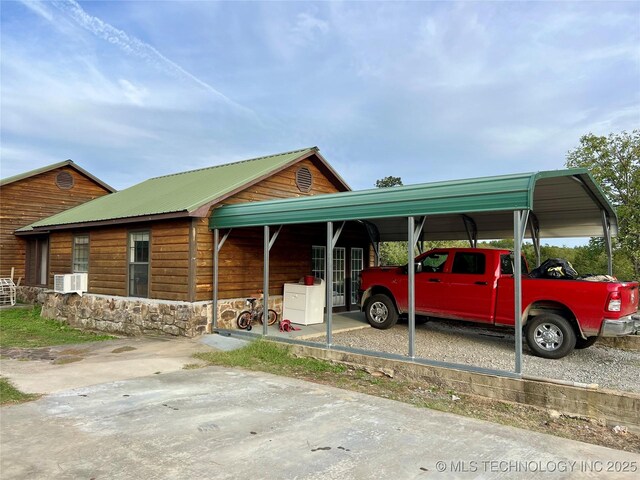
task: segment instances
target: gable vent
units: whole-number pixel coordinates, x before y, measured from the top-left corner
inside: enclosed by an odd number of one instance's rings
[[[313,181],[313,177],[311,171],[307,167],[303,166],[298,169],[296,173],[296,184],[299,190],[304,193],[308,193],[311,189]]]
[[[74,185],[74,179],[70,172],[62,171],[57,174],[56,179],[56,184],[59,188],[64,190],[71,189]]]

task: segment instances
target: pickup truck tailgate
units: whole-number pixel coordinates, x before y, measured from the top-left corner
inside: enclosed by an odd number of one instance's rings
[[[628,282],[630,283],[622,283],[620,286],[621,302],[621,316],[625,316],[634,314],[638,311],[639,299],[640,294],[639,293],[638,283]]]

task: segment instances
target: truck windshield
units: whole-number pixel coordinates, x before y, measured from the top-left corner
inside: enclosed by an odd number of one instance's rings
[[[506,275],[513,275],[513,263],[510,254],[504,254],[500,256],[501,266],[501,274]],[[521,258],[521,266],[522,274],[528,274],[528,267],[524,255]]]

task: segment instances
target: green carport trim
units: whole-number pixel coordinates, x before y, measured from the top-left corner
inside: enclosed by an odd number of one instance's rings
[[[210,220],[210,228],[228,228],[271,225],[278,225],[415,216],[522,210],[533,210],[535,184],[540,180],[555,177],[579,177],[589,189],[603,204],[609,214],[615,216],[613,209],[602,192],[584,168],[528,173],[431,183],[315,196],[223,206],[215,210]]]

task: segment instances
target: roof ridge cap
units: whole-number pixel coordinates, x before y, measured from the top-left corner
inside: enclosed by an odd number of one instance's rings
[[[175,176],[207,170],[218,168],[265,159],[270,158],[292,154],[309,150],[318,150],[318,146],[314,146],[295,150],[252,158],[248,159],[231,162],[223,164],[206,167],[163,175],[149,178],[146,181],[154,180],[168,177]]]

